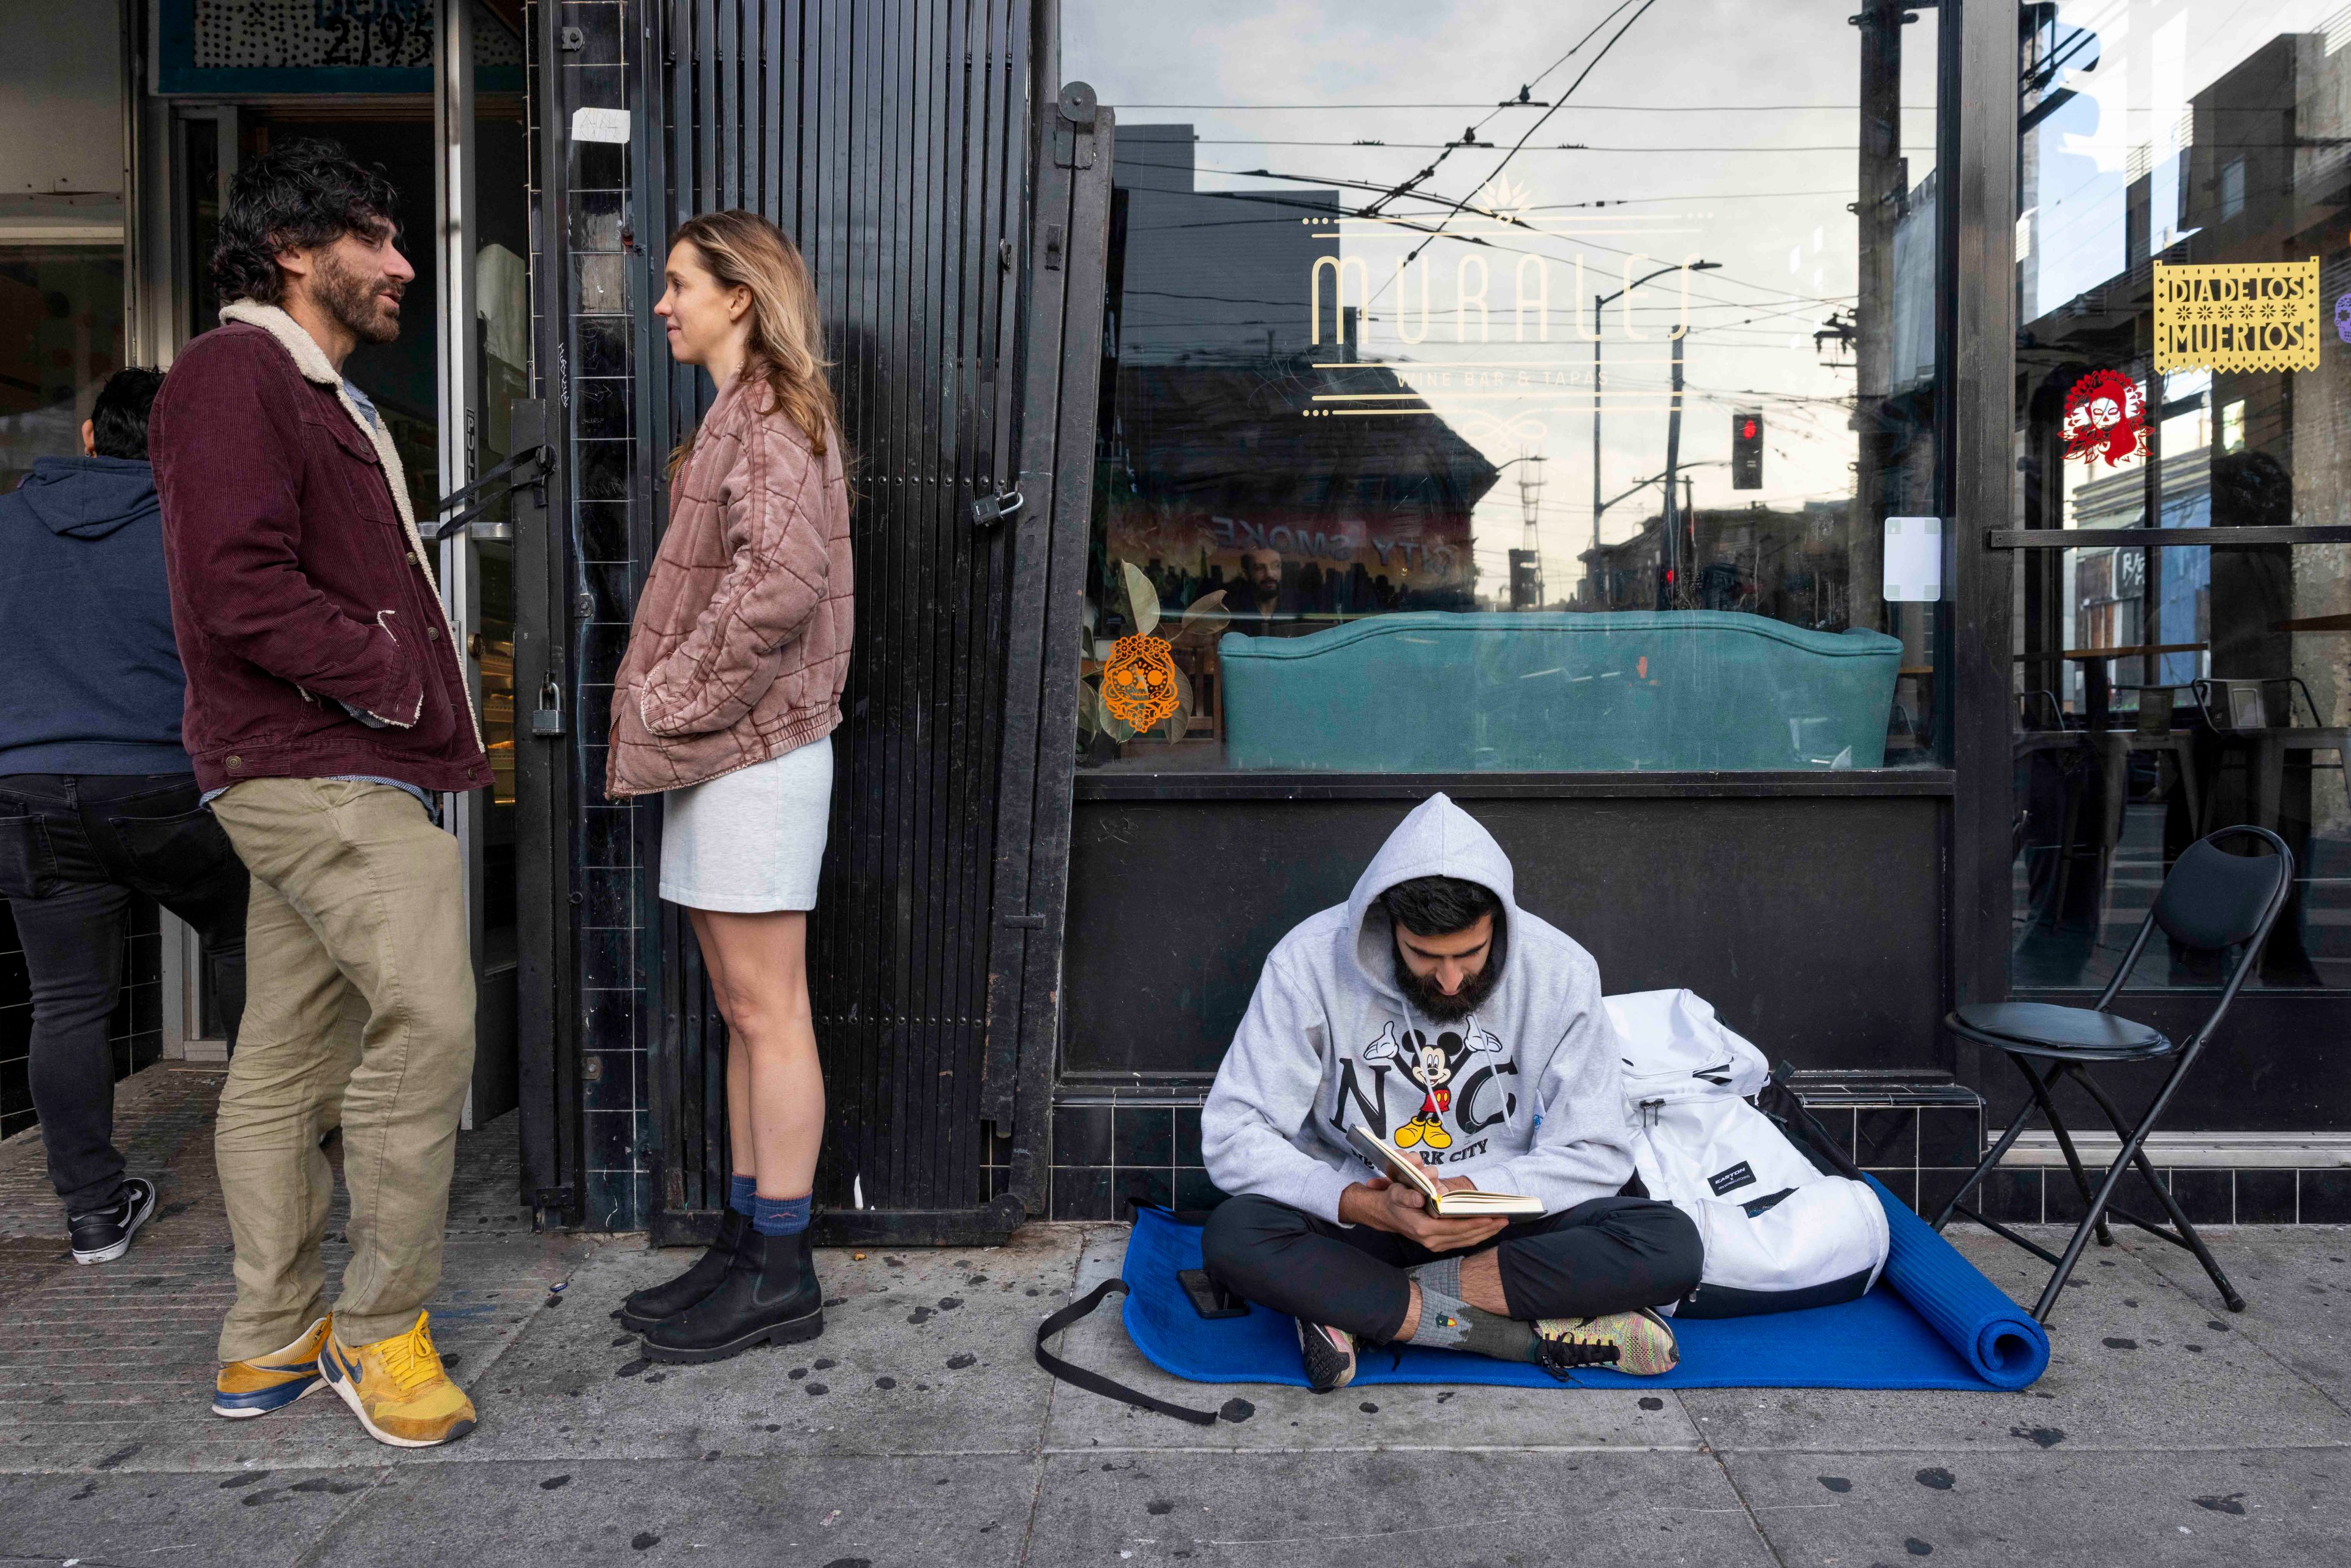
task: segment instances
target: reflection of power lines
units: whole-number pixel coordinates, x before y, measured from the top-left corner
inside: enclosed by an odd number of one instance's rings
[[[1539,84],[1577,53],[1630,4],[1632,0],[1620,0],[1620,4],[1566,51],[1520,89],[1519,102],[1530,101],[1532,87]],[[1386,203],[1409,193],[1433,176],[1455,149],[1448,147],[1428,165],[1398,185],[1389,193],[1368,204],[1364,210],[1366,215],[1375,213]],[[1499,114],[1508,104],[1504,103],[1497,106],[1468,129],[1464,140],[1465,143],[1475,144],[1478,131]],[[1543,120],[1547,120],[1555,108],[1546,109]],[[1644,10],[1652,0],[1643,0]]]
[[[1569,152],[1634,155],[1706,153],[1837,153],[1852,157],[1859,149],[1856,141],[1820,144],[1779,145],[1760,143],[1687,145],[1611,145],[1574,142],[1523,147],[1513,151],[1530,152]],[[1270,146],[1326,148],[1368,147],[1416,151],[1494,146],[1485,142],[1415,142],[1385,141],[1290,139],[1286,138],[1195,138],[1197,145]]]
[[[1526,145],[1537,131],[1551,119],[1606,57],[1631,28],[1654,4],[1656,0],[1641,0],[1640,8],[1634,13],[1600,49],[1559,99],[1536,120],[1489,173],[1486,184],[1490,185],[1499,179],[1512,161]],[[1584,44],[1620,12],[1625,8],[1621,5],[1598,25],[1570,51],[1571,55],[1583,47]],[[1439,230],[1459,211],[1468,199],[1465,196],[1454,204],[1447,217],[1439,222]],[[1405,258],[1407,264],[1420,254],[1435,239],[1433,235],[1430,240],[1425,240]],[[1434,172],[1435,164],[1431,164],[1430,169],[1415,177],[1414,183]],[[1402,270],[1400,267],[1397,272],[1400,277]]]
[[[1456,202],[1422,192],[1400,192],[1394,188],[1334,176],[1297,174],[1259,168],[1245,170],[1202,168],[1196,164],[1127,159],[1131,167],[1177,170],[1234,177],[1260,178],[1329,189],[1371,191],[1395,194],[1458,210],[1468,199]],[[1620,256],[1635,254],[1591,235],[1552,234],[1529,225],[1512,225],[1513,231],[1532,239],[1560,240],[1603,253]],[[1444,236],[1515,255],[1531,255],[1560,261],[1562,256],[1481,236],[1449,235]],[[1778,301],[1730,301],[1694,292],[1691,299],[1734,306],[1775,302],[1828,303],[1853,298],[1781,294]],[[1727,272],[1716,275],[1719,281],[1748,289],[1776,291],[1779,287],[1753,282]],[[1368,207],[1353,214],[1357,219],[1368,215],[1399,227],[1426,233],[1409,220],[1372,213]],[[1267,199],[1271,193],[1234,192],[1211,193],[1254,201]],[[1320,204],[1298,204],[1316,213],[1329,213],[1332,209]],[[1425,243],[1405,258],[1416,257]],[[1389,284],[1384,282],[1379,294],[1384,295]]]
[[[1120,110],[1307,111],[1404,110],[1470,110],[1489,108],[1550,107],[1520,99],[1506,99],[1490,106],[1483,103],[1250,103],[1230,102],[1175,103],[1123,103],[1113,106]],[[1782,112],[1858,112],[1858,104],[1654,104],[1634,105],[1580,102],[1573,106],[1580,112],[1721,113]],[[1902,105],[1905,112],[1932,115],[1935,105]],[[1563,55],[1544,75],[1569,57]]]

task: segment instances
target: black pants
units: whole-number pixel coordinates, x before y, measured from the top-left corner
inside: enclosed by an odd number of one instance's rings
[[[1394,1340],[1410,1306],[1406,1270],[1439,1256],[1399,1236],[1363,1227],[1343,1228],[1259,1196],[1230,1198],[1212,1212],[1202,1238],[1206,1267],[1212,1276],[1246,1299],[1306,1321],[1342,1329],[1374,1343]],[[1484,1249],[1497,1251],[1504,1294],[1512,1318],[1591,1317],[1676,1301],[1697,1286],[1703,1257],[1696,1225],[1671,1205],[1645,1198],[1605,1197],[1586,1201],[1566,1211],[1511,1225]]]
[[[114,1071],[106,1031],[118,1000],[131,894],[146,894],[193,926],[206,944],[212,987],[233,1044],[245,998],[245,930],[249,879],[222,828],[202,806],[193,773],[153,776],[0,775],[0,892],[9,902],[29,973],[33,1001],[29,1079],[54,1186],[70,1215],[103,1206],[120,1187],[125,1162],[111,1142]]]

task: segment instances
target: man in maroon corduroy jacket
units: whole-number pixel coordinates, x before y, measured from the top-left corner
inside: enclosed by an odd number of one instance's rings
[[[437,1284],[457,1122],[471,1075],[475,1006],[457,842],[439,827],[435,796],[486,786],[491,779],[464,668],[383,418],[340,369],[356,346],[397,337],[401,293],[414,273],[397,247],[394,189],[330,142],[290,141],[244,165],[234,182],[213,267],[224,324],[184,348],[153,411],[151,436],[178,646],[187,678],[183,736],[205,799],[251,873],[246,1016],[215,1123],[217,1164],[235,1244],[237,1298],[221,1333],[214,1412],[246,1418],[283,1406],[325,1379],[378,1439],[406,1448],[443,1443],[471,1430],[476,1416],[435,1354],[422,1304]],[[319,1138],[340,1120],[352,1256],[329,1316],[319,1253],[334,1183]],[[355,1051],[336,1020],[353,994],[367,1019]]]

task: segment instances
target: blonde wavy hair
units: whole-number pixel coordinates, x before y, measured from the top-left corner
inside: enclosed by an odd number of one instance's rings
[[[821,457],[839,436],[837,402],[825,372],[829,369],[816,296],[804,259],[791,240],[766,218],[747,210],[729,209],[695,216],[680,225],[670,237],[671,248],[683,242],[694,245],[705,267],[723,287],[745,287],[751,296],[749,352],[742,374],[764,378],[773,395],[775,407],[807,436],[813,453]],[[669,472],[674,476],[693,448],[695,436],[690,431],[671,455]],[[849,466],[845,443],[842,466]]]

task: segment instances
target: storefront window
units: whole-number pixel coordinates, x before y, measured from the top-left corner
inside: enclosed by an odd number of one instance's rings
[[[2342,213],[2351,161],[2351,16],[2337,4],[2216,0],[2108,0],[2026,6],[2020,57],[2018,444],[2020,526],[2078,534],[2081,543],[2018,554],[2014,985],[2022,989],[2105,984],[2181,849],[2215,828],[2250,822],[2279,831],[2297,858],[2295,894],[2265,951],[2257,983],[2288,987],[2351,986],[2351,820],[2343,769],[2351,732],[2351,546],[2267,542],[2253,548],[2097,538],[2112,530],[2178,530],[2182,540],[2351,521],[2351,246]],[[2212,985],[2222,970],[2218,955],[2165,951],[2159,932],[2136,985]]]
[[[124,362],[122,71],[120,32],[111,13],[96,18],[69,8],[18,7],[10,15],[7,37],[12,57],[40,68],[11,71],[0,98],[0,493],[16,488],[37,458],[81,455],[79,428],[101,383]]]
[[[1938,580],[1935,14],[1870,3],[1774,6],[1766,28],[1682,5],[1188,5],[1099,0],[1066,8],[1063,76],[1091,81],[1118,116],[1081,739],[1087,768],[1384,771],[1869,768],[1933,762]]]
[[[120,246],[93,247],[6,244],[0,230],[0,491],[14,490],[39,457],[81,455],[80,426],[100,384],[121,364],[123,273]]]

